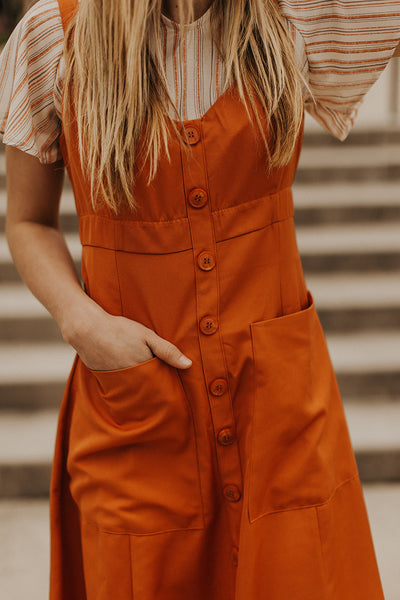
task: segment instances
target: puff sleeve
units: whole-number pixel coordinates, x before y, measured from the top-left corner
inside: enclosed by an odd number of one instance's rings
[[[343,140],[347,137],[365,95],[378,78],[387,65],[400,41],[400,0],[279,0],[279,6],[288,23],[296,48],[303,46],[303,56],[302,61],[306,66],[309,89],[305,98],[305,107],[308,113],[328,131],[337,138]]]
[[[0,56],[0,132],[3,136],[3,143],[14,146],[38,158],[43,163],[52,163],[62,158],[58,143],[61,127],[60,115],[58,110],[60,89],[60,64],[63,52],[64,33],[57,0],[39,0],[22,18],[12,33]]]

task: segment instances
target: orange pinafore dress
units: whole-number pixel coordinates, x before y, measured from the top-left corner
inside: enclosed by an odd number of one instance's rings
[[[91,371],[76,355],[65,391],[59,419],[51,486],[51,600],[384,600],[359,476],[333,368],[313,298],[305,283],[295,235],[291,189],[301,146],[301,135],[291,163],[266,175],[263,143],[232,85],[201,118],[182,122],[189,138],[188,152],[173,134],[170,140],[171,163],[163,157],[155,179],[148,186],[146,167],[138,177],[134,191],[141,208],[134,214],[125,209],[115,218],[105,206],[95,213],[92,209],[88,184],[81,170],[74,124],[62,131],[61,147],[75,195],[82,246],[82,275],[87,293],[109,313],[137,320],[178,346],[194,362],[188,370],[175,369],[156,356],[136,366],[110,371]],[[65,27],[77,0],[59,0]]]

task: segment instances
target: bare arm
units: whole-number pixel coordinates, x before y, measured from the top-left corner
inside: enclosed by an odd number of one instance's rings
[[[51,165],[43,165],[35,158],[15,148],[7,146],[6,151],[8,207],[6,221],[6,235],[12,257],[21,277],[36,297],[49,311],[58,323],[63,334],[72,334],[71,323],[75,321],[73,313],[76,309],[79,315],[80,308],[85,312],[93,310],[94,305],[82,289],[70,254],[63,235],[59,228],[59,206],[64,178],[64,167],[62,161]]]
[[[59,226],[59,207],[64,178],[64,166],[62,161],[48,165],[41,164],[38,159],[7,145],[6,154],[8,204],[6,222],[6,235],[11,254],[18,271],[26,284],[57,321],[64,339],[73,346],[89,368],[96,370],[106,370],[122,368],[138,364],[152,357],[153,353],[172,365],[181,368],[185,367],[179,361],[183,354],[173,344],[158,336],[154,331],[135,321],[122,317],[110,315],[89,297],[82,288],[64,237]]]

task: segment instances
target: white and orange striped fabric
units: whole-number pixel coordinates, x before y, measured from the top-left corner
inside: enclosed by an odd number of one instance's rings
[[[400,40],[400,0],[278,0],[292,36],[298,61],[309,82],[313,98],[305,91],[305,108],[326,130],[339,139],[346,139],[364,96],[385,68]],[[61,102],[63,82],[63,31],[57,0],[39,0],[17,25],[0,57],[0,131],[3,135],[3,141],[39,158],[42,163],[51,163],[61,158],[58,142],[61,125]],[[183,48],[183,61],[179,55],[178,34],[179,26],[164,15],[160,24],[164,51],[164,62],[169,90],[182,119],[198,118],[203,115],[225,89],[225,70],[211,35],[210,9],[188,27]]]
[[[375,82],[388,63],[399,43],[400,35],[400,0],[279,0],[279,4],[284,15],[288,20],[290,29],[295,42],[304,44],[309,84],[313,97],[306,99],[306,109],[323,127],[340,139],[344,139],[351,129],[359,107],[366,93]]]

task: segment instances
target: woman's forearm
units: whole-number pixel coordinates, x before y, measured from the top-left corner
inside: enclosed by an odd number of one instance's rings
[[[7,238],[13,260],[22,279],[36,297],[49,311],[57,322],[65,341],[72,341],[76,330],[82,331],[82,327],[87,323],[91,314],[101,310],[99,306],[89,298],[81,286],[73,261],[62,232],[56,228],[38,223],[26,221],[7,227]]]
[[[10,146],[6,146],[7,184],[7,198],[6,235],[12,257],[20,276],[40,302],[48,309],[59,325],[64,339],[71,341],[76,330],[84,328],[93,312],[102,310],[85,292],[82,288],[64,237],[59,226],[59,207],[64,181],[64,166],[62,161],[47,165],[41,164],[38,159]]]

